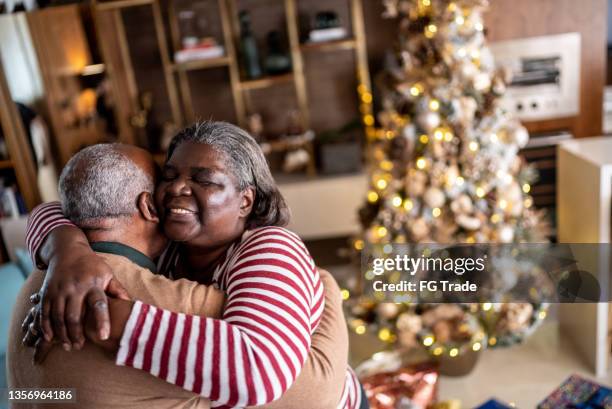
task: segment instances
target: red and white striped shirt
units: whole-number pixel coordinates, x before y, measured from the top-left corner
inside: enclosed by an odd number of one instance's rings
[[[117,364],[137,368],[210,399],[213,407],[239,407],[260,405],[279,398],[292,384],[301,370],[308,354],[312,334],[318,325],[324,306],[323,286],[313,260],[299,237],[286,229],[275,227],[263,227],[245,232],[240,242],[233,244],[214,273],[213,282],[227,294],[227,302],[222,320],[170,312],[148,305],[136,302],[125,329],[117,357]],[[56,226],[72,224],[62,216],[59,204],[53,203],[40,206],[34,210],[28,225],[26,241],[31,253],[35,254],[45,236]],[[363,397],[355,374],[348,367],[345,386],[338,408],[358,408]],[[178,252],[168,250],[160,262],[163,271],[171,272],[177,261]]]

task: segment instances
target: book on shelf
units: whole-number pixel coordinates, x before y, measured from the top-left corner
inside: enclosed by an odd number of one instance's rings
[[[174,57],[175,63],[183,63],[192,61],[196,61],[209,59],[223,57],[225,53],[224,47],[219,45],[215,45],[215,46],[197,47],[185,49],[176,52]]]
[[[334,28],[316,29],[309,32],[309,42],[315,43],[338,40],[343,39],[347,37],[347,30],[343,27],[332,27]]]

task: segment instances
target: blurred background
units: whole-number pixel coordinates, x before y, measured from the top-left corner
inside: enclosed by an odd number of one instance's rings
[[[405,41],[399,19],[383,18],[391,3],[377,0],[133,0],[106,1],[0,0],[0,226],[2,233],[0,280],[0,362],[4,362],[10,306],[32,266],[23,244],[28,211],[42,202],[57,200],[57,176],[68,159],[82,147],[101,142],[124,142],[147,148],[161,164],[170,140],[178,129],[198,119],[226,120],[245,128],[259,141],[294,216],[290,227],[305,240],[318,265],[333,272],[349,301],[361,273],[354,253],[363,245],[354,239],[368,227],[358,209],[382,195],[368,152],[391,129],[384,120],[386,75],[397,66],[398,41]],[[609,243],[612,236],[612,144],[606,135],[612,131],[612,82],[610,8],[605,0],[494,0],[484,14],[484,33],[496,62],[514,73],[501,106],[521,121],[531,139],[520,147],[519,157],[538,172],[538,178],[521,189],[531,197],[533,209],[546,211],[547,237],[553,242]],[[401,392],[374,407],[401,407],[402,396],[409,401],[418,382],[431,388],[429,401],[414,404],[452,408],[475,407],[493,397],[507,406],[534,407],[555,390],[584,381],[595,388],[612,385],[609,305],[599,303],[534,309],[538,327],[510,348],[474,349],[464,361],[450,359],[437,369],[419,369],[410,362],[395,370],[413,374],[413,382],[383,378],[372,381],[376,386],[399,382]],[[369,363],[397,359],[376,353],[394,351],[396,340],[357,308],[347,309],[351,333],[351,363]],[[418,23],[435,0],[406,1],[419,9]],[[600,259],[596,270],[609,281],[610,259]],[[373,314],[395,316],[402,312],[375,307]],[[458,3],[467,19],[475,2]],[[430,346],[427,336],[419,335],[419,343]],[[432,358],[430,347],[423,356]],[[464,25],[457,17],[452,24]]]

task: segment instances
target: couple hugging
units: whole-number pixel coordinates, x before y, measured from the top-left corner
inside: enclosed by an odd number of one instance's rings
[[[77,153],[63,169],[59,185],[61,202],[38,206],[29,219],[27,242],[39,268],[28,278],[13,313],[8,358],[9,388],[76,388],[77,408],[188,408],[260,406],[274,408],[368,408],[367,400],[356,377],[347,364],[348,340],[338,286],[329,273],[318,269],[300,238],[282,227],[289,221],[289,211],[274,181],[260,147],[246,131],[227,123],[207,121],[187,127],[173,138],[163,170],[159,173],[149,153],[136,147],[117,144],[92,146]],[[31,364],[33,344],[38,365]]]

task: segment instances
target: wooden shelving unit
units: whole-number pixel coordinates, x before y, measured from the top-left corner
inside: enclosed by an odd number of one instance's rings
[[[357,44],[354,39],[344,39],[342,40],[338,40],[316,43],[305,43],[300,46],[302,52],[317,51],[329,51],[348,50],[352,50],[356,48]]]
[[[167,2],[167,21],[170,38],[168,43],[159,0],[118,0],[120,1],[93,2],[94,14],[100,18],[103,13],[113,13],[119,41],[120,54],[129,59],[128,44],[119,14],[125,7],[150,6],[153,10],[156,36],[164,73],[167,93],[174,123],[180,127],[192,122],[203,114],[194,107],[193,88],[195,77],[190,77],[197,71],[222,68],[227,69],[235,117],[239,127],[247,127],[249,114],[254,113],[252,109],[253,93],[270,87],[293,85],[302,130],[311,130],[311,117],[304,60],[306,55],[322,52],[329,53],[350,50],[354,51],[358,88],[359,108],[355,111],[363,118],[372,112],[370,79],[368,67],[362,5],[362,0],[336,0],[349,2],[352,34],[349,38],[319,43],[301,43],[298,13],[298,0],[282,0],[285,24],[292,65],[291,73],[249,80],[241,77],[240,60],[237,50],[240,37],[237,0],[216,0],[225,54],[221,57],[178,63],[174,61],[174,53],[181,49],[181,36],[176,2],[172,1]],[[129,61],[123,65],[128,72],[123,81],[134,95],[136,87],[133,69]],[[313,146],[310,140],[304,147],[310,152],[311,162],[308,167],[308,175],[315,175],[315,168]],[[369,95],[369,99],[365,100],[361,97],[364,93]],[[104,43],[104,35],[99,39]]]
[[[294,81],[295,75],[291,73],[281,75],[273,76],[268,76],[257,79],[240,81],[239,86],[241,90],[245,91],[270,87],[279,84]]]
[[[193,120],[195,116],[187,74],[191,70],[227,66],[230,72],[230,79],[237,120],[240,126],[246,127],[249,110],[250,92],[256,90],[292,82],[294,86],[303,129],[310,130],[310,113],[304,64],[304,53],[331,52],[346,50],[355,50],[356,69],[361,92],[371,93],[371,86],[367,58],[363,17],[362,0],[350,0],[352,30],[354,35],[350,38],[318,43],[301,43],[298,21],[297,0],[284,0],[284,6],[286,25],[292,62],[292,72],[284,75],[268,76],[252,80],[240,79],[239,57],[235,51],[240,37],[239,25],[237,20],[238,8],[236,0],[218,0],[221,20],[224,36],[225,56],[217,59],[196,61],[185,64],[181,70],[176,70],[183,104],[184,116],[188,121]],[[174,50],[180,49],[180,34],[176,18],[176,12],[171,3],[168,15]],[[312,141],[308,141],[305,146],[309,151],[312,159],[307,172],[312,175],[316,174]],[[371,101],[363,107],[363,103],[360,109],[362,114],[371,114]]]
[[[0,169],[6,170],[13,169],[19,190],[25,201],[26,206],[31,209],[41,202],[38,188],[36,171],[27,136],[9,89],[1,62],[0,63],[0,125],[10,159],[6,159],[0,160]]]
[[[96,0],[92,0],[92,9],[99,41],[102,47],[103,58],[107,61],[111,61],[109,75],[114,84],[113,88],[116,99],[123,102],[123,107],[133,114],[138,108],[136,80],[130,56],[129,47],[121,15],[122,10],[133,7],[150,7],[153,15],[157,45],[159,50],[164,73],[166,89],[170,103],[174,124],[184,124],[184,118],[179,105],[179,97],[174,80],[174,71],[184,72],[176,67],[171,60],[160,4],[158,0],[125,0],[101,2]],[[105,38],[110,32],[104,29],[104,21],[108,22],[112,21],[114,28],[111,32],[119,48],[119,55],[114,55],[114,50],[104,47]],[[121,94],[125,94],[125,90],[119,89],[123,85],[128,88],[129,98],[121,98]],[[117,68],[113,65],[122,65]]]
[[[175,63],[171,65],[175,71],[188,71],[219,67],[229,66],[231,59],[225,56],[223,57],[213,58],[209,59],[194,61],[190,61],[182,63]]]

